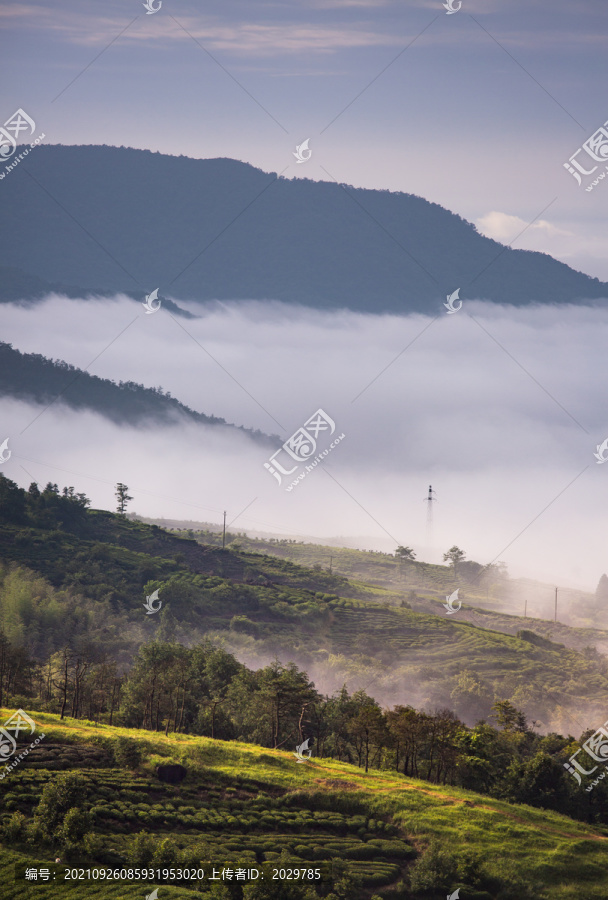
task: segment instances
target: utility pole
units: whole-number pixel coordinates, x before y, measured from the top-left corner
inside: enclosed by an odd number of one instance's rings
[[[223,532],[222,549],[226,548],[225,547],[226,527],[226,511],[224,511],[223,514]]]
[[[331,575],[332,573],[332,568],[333,556],[330,556],[330,562],[329,571]]]
[[[524,618],[527,618],[527,593],[525,596],[525,605],[524,614]]]
[[[557,605],[558,589],[559,588],[555,587],[555,604],[554,619],[554,623],[556,623],[557,619]]]

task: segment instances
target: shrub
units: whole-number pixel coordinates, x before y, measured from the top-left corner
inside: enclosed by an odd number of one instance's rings
[[[83,837],[91,829],[91,817],[89,813],[78,808],[74,807],[67,811],[64,818],[61,826],[57,829],[55,834],[63,847],[67,849],[75,849],[81,845]]]
[[[113,753],[116,764],[121,767],[133,769],[137,769],[141,763],[142,756],[140,748],[137,742],[127,737],[121,736],[114,741],[113,749]]]
[[[258,625],[247,617],[242,615],[234,615],[230,622],[230,630],[255,636],[259,631]]]
[[[438,843],[432,843],[423,855],[413,864],[410,874],[410,883],[413,891],[438,890],[449,890],[458,877],[458,867],[456,857],[448,851],[443,850]]]
[[[103,847],[103,840],[101,836],[93,832],[89,832],[83,836],[83,846],[87,855],[93,859],[98,858],[102,851]]]
[[[3,838],[7,843],[11,843],[19,841],[24,836],[25,830],[26,817],[20,812],[14,812],[3,826],[2,832]]]
[[[59,774],[54,780],[48,782],[43,789],[41,800],[35,810],[35,816],[43,832],[48,836],[54,835],[57,829],[61,826],[66,815],[72,808],[81,806],[86,794],[86,781],[82,776],[73,773]]]
[[[177,861],[178,867],[198,869],[203,864],[208,864],[212,857],[212,852],[209,845],[205,843],[197,843],[188,846],[179,852]]]
[[[27,843],[37,847],[43,844],[46,836],[44,830],[43,830],[39,821],[35,819],[29,822],[28,822],[25,828],[25,836]]]
[[[372,847],[378,855],[403,859],[414,857],[416,853],[413,847],[400,840],[384,840],[372,839],[365,845]],[[459,871],[462,875],[462,861],[459,865]],[[465,878],[465,880],[473,882],[471,878]]]
[[[366,844],[363,843],[356,847],[348,847],[340,851],[341,858],[359,860],[374,860],[381,855],[381,852],[377,846],[373,846],[370,842]]]
[[[330,896],[334,900],[352,900],[353,895],[357,897],[360,881],[352,872],[348,871],[347,866],[343,860],[334,860],[332,867],[332,878],[333,884]]]
[[[155,847],[154,839],[147,832],[141,831],[128,841],[126,849],[126,861],[135,868],[144,868],[149,867],[154,855]]]
[[[484,881],[484,874],[481,862],[474,854],[464,852],[464,854],[459,854],[458,867],[459,878],[468,885],[475,886],[481,885]]]
[[[211,889],[208,893],[208,896],[212,898],[212,900],[231,900],[232,895],[226,885],[216,883],[212,885]]]
[[[152,860],[152,866],[155,868],[160,868],[173,866],[177,859],[177,847],[174,841],[170,838],[165,838],[156,845]]]
[[[113,816],[113,810],[105,805],[95,805],[90,810],[91,814],[95,820],[99,820],[103,818],[109,818]]]
[[[395,879],[399,872],[398,866],[388,865],[382,866],[376,865],[373,870],[361,871],[358,873],[361,879],[362,884],[367,887],[377,887],[388,884]]]

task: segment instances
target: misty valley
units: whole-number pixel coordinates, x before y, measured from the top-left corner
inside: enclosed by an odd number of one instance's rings
[[[315,0],[298,4],[167,0],[101,5],[9,3],[1,18],[11,37],[1,58],[16,84],[0,132],[0,552],[0,900],[606,900],[608,893],[608,590],[604,490],[608,445],[605,410],[608,274],[599,164],[608,158],[603,82],[583,75],[600,70],[605,13],[596,2],[480,4],[477,0]]]

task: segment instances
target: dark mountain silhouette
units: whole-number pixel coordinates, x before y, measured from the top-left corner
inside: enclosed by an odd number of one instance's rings
[[[93,297],[106,297],[115,296],[115,291],[95,288],[84,288],[76,286],[49,282],[35,276],[30,275],[15,267],[0,266],[0,302],[31,302],[41,299],[50,293],[60,294],[72,298],[89,299]],[[191,319],[198,318],[168,298],[158,295],[164,309],[184,318]],[[143,302],[145,298],[145,292],[125,292],[125,295],[138,302]]]
[[[12,211],[0,223],[0,264],[18,267],[36,278],[93,289],[147,292],[159,286],[162,293],[178,299],[271,299],[323,308],[345,307],[369,312],[441,311],[446,295],[460,287],[460,298],[481,298],[514,304],[574,302],[608,297],[608,285],[576,271],[545,254],[511,249],[480,235],[472,224],[438,205],[413,195],[301,179],[289,180],[231,159],[198,160],[133,149],[101,146],[40,146],[1,184],[5,207]]]
[[[274,443],[277,439],[272,440],[262,432],[226,423],[224,419],[194,411],[160,388],[148,388],[134,382],[116,382],[92,375],[63,361],[49,359],[39,354],[21,353],[8,343],[0,342],[0,395],[41,404],[60,403],[77,410],[89,409],[119,424],[136,425],[145,421],[154,421],[164,424],[173,423],[185,418],[198,424],[218,426],[240,431],[264,443]]]

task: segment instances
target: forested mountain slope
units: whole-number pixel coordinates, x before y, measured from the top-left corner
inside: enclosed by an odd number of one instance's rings
[[[51,360],[39,354],[21,352],[8,343],[0,342],[0,394],[22,400],[42,404],[57,402],[76,410],[91,410],[117,423],[136,425],[147,421],[171,425],[184,420],[198,424],[220,426],[246,433],[257,440],[270,445],[270,438],[261,432],[229,424],[222,418],[194,411],[160,388],[149,388],[131,381],[117,383],[109,379],[101,378],[60,360]]]
[[[159,288],[170,297],[200,301],[242,299],[276,300],[326,309],[345,308],[368,312],[439,312],[447,294],[460,287],[462,299],[479,298],[508,304],[567,303],[608,297],[608,286],[542,253],[510,249],[480,234],[472,224],[437,204],[414,195],[278,176],[233,159],[192,159],[120,147],[42,145],[3,184],[3,198],[12,215],[0,221],[0,265],[17,267],[35,278],[92,289],[129,291]]]

